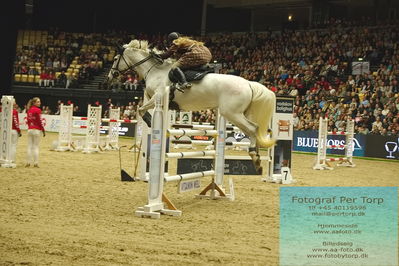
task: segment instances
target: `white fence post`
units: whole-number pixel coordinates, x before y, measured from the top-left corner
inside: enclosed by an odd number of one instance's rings
[[[114,120],[119,120],[120,118],[120,108],[110,108],[109,111],[109,117],[110,121],[108,127],[108,134],[107,149],[112,149],[117,150],[119,147],[119,126],[120,122]]]
[[[148,196],[148,203],[142,207],[139,207],[137,211],[135,212],[136,216],[143,217],[160,218],[161,213],[176,216],[181,216],[181,211],[174,208],[174,207],[163,193],[165,163],[166,141],[166,135],[169,117],[168,108],[169,91],[168,88],[163,96],[159,94],[156,95],[156,102],[151,124],[151,137],[150,160],[149,185]],[[169,202],[169,203],[166,209],[164,201]]]
[[[11,154],[11,150],[12,118],[14,100],[14,96],[7,96],[3,95],[1,101],[2,105],[2,109],[0,123],[1,121],[0,141],[1,145],[0,150],[0,161],[1,167],[10,168],[15,168],[16,164],[12,162]]]
[[[73,113],[73,104],[66,106],[62,104],[61,103],[60,110],[60,119],[59,130],[58,143],[57,147],[54,151],[67,151],[71,150],[72,135],[73,119],[72,121]]]
[[[226,128],[226,121],[224,117],[220,115],[219,110],[217,113],[217,125],[216,123],[218,135],[214,137],[214,145],[216,152],[214,163],[215,165],[215,183],[219,186],[223,186],[223,181],[225,166],[225,150]]]
[[[100,106],[96,107],[92,107],[91,105],[88,106],[87,123],[87,128],[85,148],[83,150],[84,153],[97,152],[101,151],[100,150],[99,145],[100,147],[100,133],[101,117],[102,107]]]

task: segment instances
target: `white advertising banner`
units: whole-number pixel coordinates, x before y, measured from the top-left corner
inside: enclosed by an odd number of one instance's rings
[[[278,140],[293,140],[293,134],[293,99],[288,98],[278,97],[276,101],[276,111],[272,121],[273,137]]]
[[[293,138],[293,114],[275,113],[275,115],[273,118],[273,127],[272,125],[273,131],[273,137],[278,140],[292,140]]]
[[[46,131],[51,132],[58,132],[59,130],[60,120],[60,116],[58,115],[49,115],[43,114],[42,117],[42,122]],[[19,116],[20,127],[23,131],[28,129],[27,122],[26,113],[20,113]],[[82,128],[73,128],[71,133],[78,134],[84,134],[86,133],[86,129]],[[86,125],[86,121],[84,120],[74,120],[73,123],[74,126],[81,126]]]

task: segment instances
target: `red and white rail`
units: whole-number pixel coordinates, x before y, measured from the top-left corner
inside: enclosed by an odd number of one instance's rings
[[[90,126],[84,125],[73,125],[73,128],[77,128],[86,129]],[[99,126],[100,129],[109,129],[109,126]]]
[[[114,119],[104,118],[100,120],[103,122],[110,122],[117,123],[115,122],[120,123],[137,123],[137,120],[121,119]]]
[[[191,135],[186,134],[184,135],[175,135],[180,137],[177,139],[172,137],[170,141],[174,146],[175,149],[197,149],[197,145],[207,145],[206,149],[214,149],[213,143],[214,144],[213,140],[197,140],[188,138],[187,136],[205,136],[203,135]],[[190,124],[184,124],[174,123],[169,126],[173,130],[203,130],[210,131],[215,129],[215,125],[209,123],[205,123],[201,124],[194,122]],[[226,142],[226,149],[230,149],[245,150],[250,146],[249,142],[235,142],[229,141],[231,142]],[[239,128],[230,124],[227,124],[224,132],[228,133],[241,132]]]

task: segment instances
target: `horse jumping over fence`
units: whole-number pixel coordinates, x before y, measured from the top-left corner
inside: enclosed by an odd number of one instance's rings
[[[197,82],[193,82],[193,86],[183,92],[176,90],[169,93],[175,96],[170,100],[175,102],[180,109],[190,111],[198,111],[208,109],[219,109],[220,114],[244,132],[250,139],[250,143],[249,154],[253,161],[256,168],[260,169],[260,164],[259,147],[266,148],[273,146],[276,141],[268,136],[269,125],[275,111],[275,106],[276,98],[273,92],[258,82],[249,81],[241,77],[224,74],[209,73]],[[168,75],[173,63],[173,59],[163,60],[157,55],[161,52],[154,49],[150,49],[147,41],[139,40],[133,40],[129,43],[119,48],[119,54],[115,56],[113,65],[108,75],[107,81],[110,82],[129,71],[135,71],[146,81],[146,87],[144,96],[147,101],[139,110],[141,116],[148,116],[147,110],[154,108],[156,94],[165,95],[165,90],[169,89],[170,81]]]

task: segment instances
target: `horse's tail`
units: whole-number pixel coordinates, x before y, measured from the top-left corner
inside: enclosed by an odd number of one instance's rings
[[[267,148],[271,147],[275,144],[276,140],[271,138],[267,138],[270,123],[275,111],[276,99],[274,92],[273,92],[261,84],[257,82],[249,82],[253,93],[252,101],[249,107],[246,111],[245,114],[248,119],[254,122],[258,125],[257,134],[257,142],[260,147]]]

